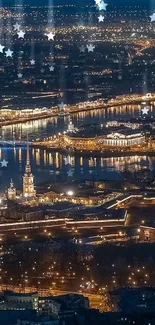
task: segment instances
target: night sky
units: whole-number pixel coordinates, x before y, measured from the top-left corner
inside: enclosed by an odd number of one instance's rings
[[[86,5],[90,4],[91,5],[95,5],[95,0],[0,0],[0,5],[5,6],[17,4],[22,4],[39,5],[47,5],[53,2],[54,5],[61,4],[75,4],[79,7],[85,3]],[[124,11],[124,7],[128,9],[130,7],[134,7],[138,5],[141,8],[145,8],[148,12],[150,16],[155,10],[155,0],[105,0],[105,4],[106,2],[108,4],[107,11],[109,10],[113,10],[113,9],[114,4],[116,8],[117,5],[120,11],[122,7],[123,11]]]
[[[107,0],[106,3],[111,4],[116,4],[120,5],[120,4],[125,6],[128,5],[139,5],[144,4],[150,7],[155,6],[155,0],[117,0]],[[27,4],[31,4],[35,5],[40,4],[45,5],[43,4],[47,4],[52,1],[50,0],[12,0],[0,0],[0,4],[1,2],[3,5],[19,3],[25,2],[23,3]],[[94,0],[53,0],[53,3],[56,4],[77,4],[84,3],[88,4],[88,3],[92,4],[96,4]]]

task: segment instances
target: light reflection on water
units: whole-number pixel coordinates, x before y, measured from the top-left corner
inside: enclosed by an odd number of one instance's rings
[[[77,180],[81,179],[117,179],[122,177],[121,173],[125,170],[128,170],[132,172],[147,168],[154,169],[154,165],[155,158],[151,158],[144,156],[116,157],[108,158],[100,157],[92,158],[90,154],[90,157],[73,156],[71,160],[74,173],[73,177]],[[67,129],[69,118],[68,116],[64,118],[52,118],[28,122],[21,124],[4,127],[0,131],[0,135],[3,140],[14,139],[24,139],[29,133],[29,139],[36,139],[40,137],[49,136]],[[31,159],[32,171],[35,177],[35,183],[38,184],[51,180],[61,179],[65,181],[68,178],[67,173],[68,169],[66,168],[63,160],[64,156],[56,152],[51,153],[41,149],[31,149]],[[133,117],[141,116],[141,105],[126,105],[118,108],[110,108],[106,110],[83,112],[72,116],[73,124],[77,126],[82,124],[93,123],[101,124],[109,120],[117,120],[122,119],[127,120]],[[16,187],[21,188],[22,178],[24,172],[26,156],[26,148],[20,148],[14,149],[12,148],[4,148],[0,150],[0,159],[5,159],[9,161],[8,168],[1,168],[0,179],[0,189],[4,191],[4,187],[8,187],[11,177],[12,177],[15,183]],[[150,106],[150,115],[155,115],[153,106]]]
[[[70,167],[74,171],[73,178],[76,180],[81,180],[85,179],[94,180],[114,180],[122,178],[122,172],[128,170],[133,173],[140,170],[148,168],[151,169],[154,167],[155,158],[151,158],[146,156],[137,156],[115,157],[110,158],[98,157],[88,157],[72,156],[71,163],[71,167],[66,166],[64,159],[65,155],[63,155],[57,152],[48,152],[43,149],[31,149],[30,151],[31,163],[32,171],[35,177],[35,185],[50,181],[61,180],[65,181],[69,179],[67,173]],[[1,178],[0,185],[0,189],[4,189],[5,185],[7,187],[12,177],[17,187],[21,188],[22,181],[22,177],[24,173],[26,157],[26,148],[4,148],[0,150],[0,157],[9,161],[8,168],[1,168],[2,174],[0,177]]]
[[[69,121],[69,116],[65,117],[58,118],[56,117],[47,119],[43,119],[15,125],[7,126],[0,129],[0,135],[3,140],[12,139],[21,139],[26,138],[27,131],[30,139],[35,139],[39,137],[49,136],[59,132],[66,131]],[[129,120],[130,118],[139,117],[141,116],[141,105],[126,105],[118,107],[112,107],[107,109],[88,111],[90,112],[83,112],[76,114],[72,115],[72,119],[75,126],[78,126],[82,124],[93,123],[101,124],[106,121],[123,119],[124,120]],[[155,116],[155,112],[154,105],[147,106],[150,110],[150,115]]]

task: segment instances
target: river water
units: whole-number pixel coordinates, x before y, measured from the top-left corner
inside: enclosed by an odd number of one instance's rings
[[[139,170],[150,168],[155,169],[155,158],[150,158],[145,156],[115,157],[110,158],[98,157],[91,157],[91,153],[89,157],[76,157],[72,156],[71,161],[73,176],[70,180],[74,179],[78,180],[89,179],[101,179],[112,180],[121,179],[122,173],[126,169],[130,171]],[[26,139],[27,133],[29,134],[29,139],[43,138],[66,130],[69,122],[69,116],[66,117],[52,118],[28,122],[26,123],[8,126],[4,127],[0,129],[0,136],[2,140],[22,139]],[[30,153],[32,172],[35,177],[35,182],[36,186],[42,183],[62,179],[65,181],[68,177],[67,173],[68,169],[65,164],[63,159],[65,156],[56,152],[46,152],[46,150],[40,149],[30,149]],[[94,110],[92,111],[79,113],[72,116],[73,125],[78,126],[82,124],[93,123],[101,124],[106,121],[119,120],[121,119],[128,120],[132,118],[141,116],[141,105],[126,105],[120,107],[110,108],[106,110]],[[0,151],[0,159],[6,159],[8,162],[8,168],[0,167],[0,189],[1,191],[8,187],[11,178],[13,178],[15,185],[20,190],[22,186],[22,177],[24,172],[26,157],[26,148],[7,148],[3,147]],[[154,106],[148,106],[150,110],[149,114],[154,115],[155,117]]]

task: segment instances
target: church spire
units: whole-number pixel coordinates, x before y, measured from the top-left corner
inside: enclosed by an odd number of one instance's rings
[[[70,116],[69,121],[68,128],[68,132],[73,132],[75,128],[74,129],[74,125]]]
[[[25,173],[31,174],[29,173],[31,173],[30,158],[29,147],[28,134],[27,135],[27,149],[26,158],[26,162]]]
[[[30,159],[29,150],[29,146],[28,137],[28,133],[27,135],[27,164],[30,164]]]
[[[28,134],[27,137],[27,147],[26,160],[25,173],[23,177],[23,195],[26,197],[31,198],[36,196],[36,192],[34,186],[34,178],[31,172],[30,160],[29,145],[28,138]]]
[[[15,200],[16,198],[16,188],[14,186],[13,181],[11,178],[10,187],[9,187],[7,192],[8,194],[8,199],[11,200]]]

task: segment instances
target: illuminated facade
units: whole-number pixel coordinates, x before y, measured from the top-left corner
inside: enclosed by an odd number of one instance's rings
[[[70,202],[74,204],[80,204],[84,206],[92,206],[101,205],[105,203],[106,198],[104,194],[98,194],[91,196],[81,196],[69,195],[68,193],[60,194],[59,194],[52,191],[42,194],[38,195],[39,201],[39,203],[44,204],[51,204],[61,202]],[[116,196],[117,198],[117,193]]]
[[[88,137],[82,137],[74,136],[64,135],[60,137],[60,145],[64,146],[65,147],[70,147],[74,149],[93,150],[103,149],[108,147],[131,147],[138,146],[144,144],[145,140],[145,136],[140,132],[135,133],[129,132],[124,133],[118,132],[113,132],[115,133],[110,133],[106,135],[98,136],[90,138]]]
[[[27,142],[27,157],[26,162],[25,173],[23,177],[23,196],[27,198],[32,198],[36,197],[36,192],[34,186],[34,177],[31,172],[30,160],[29,151],[29,147]]]
[[[8,199],[11,200],[15,200],[16,198],[16,188],[15,188],[13,183],[11,178],[10,187],[8,189]]]
[[[73,132],[74,130],[74,123],[73,125],[72,120],[70,120],[68,126],[68,130],[69,132]]]
[[[107,135],[106,138],[103,139],[103,142],[105,146],[122,146],[120,147],[139,145],[143,144],[145,140],[145,136],[140,132],[133,134],[125,134],[117,132],[118,133],[112,133]]]
[[[139,231],[139,237],[141,241],[151,242],[155,242],[155,223],[151,222],[153,223],[150,222],[149,224],[149,222],[145,225],[141,225]]]

